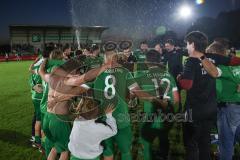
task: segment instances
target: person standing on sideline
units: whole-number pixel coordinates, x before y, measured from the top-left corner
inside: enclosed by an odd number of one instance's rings
[[[9,58],[9,56],[7,52],[5,55],[5,61],[8,62]]]

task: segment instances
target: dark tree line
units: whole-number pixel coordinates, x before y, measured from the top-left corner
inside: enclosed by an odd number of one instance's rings
[[[226,12],[222,12],[218,15],[216,19],[207,17],[200,18],[196,20],[196,21],[188,30],[188,32],[195,30],[203,31],[204,32],[208,35],[210,41],[217,37],[224,37],[229,39],[231,43],[231,46],[234,46],[240,48],[240,9],[237,10]]]
[[[204,17],[197,19],[194,23],[187,31],[187,33],[198,30],[203,32],[207,34],[209,41],[213,41],[216,38],[223,37],[229,39],[230,43],[230,47],[234,46],[232,47],[240,48],[240,9],[236,10],[227,12],[221,12],[217,17],[217,18]],[[176,44],[181,46],[184,45],[182,40],[183,38],[184,37],[178,38],[176,33],[173,31],[168,31],[163,35],[159,35],[155,37],[154,38],[150,43],[150,44],[163,43],[168,39],[173,39],[176,43]]]
[[[8,44],[2,44],[4,45],[0,45],[0,55],[5,55],[5,53],[9,53],[11,49],[10,45]]]

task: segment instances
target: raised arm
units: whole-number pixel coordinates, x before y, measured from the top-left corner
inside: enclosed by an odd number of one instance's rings
[[[102,65],[101,67],[93,69],[82,75],[72,75],[74,76],[69,75],[64,79],[64,83],[65,85],[74,86],[80,86],[80,85],[85,83],[86,82],[94,80],[95,78],[109,67],[109,65]]]
[[[117,126],[115,118],[112,115],[112,113],[115,109],[113,105],[112,104],[108,104],[110,105],[105,109],[106,117],[107,117],[106,122],[107,126],[101,125],[102,131],[100,132],[105,133],[101,136],[104,136],[101,138],[105,139],[109,138],[117,134]]]
[[[48,83],[49,83],[50,78],[50,74],[46,72],[46,67],[47,59],[44,59],[43,63],[40,65],[39,72],[40,77],[41,75],[42,80],[43,80]]]
[[[214,78],[215,78],[219,77],[220,73],[216,66],[210,61],[206,58],[200,58],[200,60],[204,68],[207,72],[208,74]]]
[[[34,62],[30,64],[29,68],[29,72],[33,74],[35,74],[35,71],[33,69],[34,64],[40,60],[40,57],[37,57],[34,61]]]

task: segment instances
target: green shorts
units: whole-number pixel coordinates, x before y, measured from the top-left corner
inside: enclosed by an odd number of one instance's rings
[[[51,150],[54,146],[53,142],[52,142],[46,137],[44,146],[45,152],[46,157],[48,157],[49,153],[50,155]]]
[[[122,157],[125,155],[127,155],[127,157],[131,157],[131,155],[130,156],[127,154],[131,154],[132,141],[132,137],[133,137],[131,129],[131,126],[128,126],[128,127],[121,129],[119,129],[117,134],[114,136],[104,141],[103,140],[104,148],[103,155],[107,157],[110,156],[114,155],[114,144],[116,143],[119,150],[120,150]]]
[[[101,158],[97,157],[93,159],[81,159],[76,157],[72,155],[71,154],[70,160],[101,160],[99,159]]]
[[[34,113],[36,117],[36,121],[41,121],[41,117],[40,104],[41,100],[36,99],[32,99],[34,107]]]
[[[57,153],[62,153],[60,152],[68,151],[68,146],[69,138],[71,131],[71,125],[69,121],[68,120],[68,116],[52,114],[47,112],[44,116],[43,130],[46,136],[53,144],[57,151]]]

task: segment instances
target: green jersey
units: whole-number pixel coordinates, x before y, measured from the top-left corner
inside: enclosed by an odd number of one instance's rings
[[[47,83],[44,81],[42,81],[43,90],[43,94],[40,105],[41,112],[44,113],[47,111],[47,107],[48,95],[49,88],[48,83]],[[65,62],[61,60],[49,60],[46,65],[47,74],[48,73],[50,73],[54,67],[56,67],[61,65]]]
[[[136,58],[137,62],[144,62],[146,58],[146,54],[139,50],[136,50],[133,54]]]
[[[136,81],[142,90],[148,93],[153,96],[166,99],[173,103],[174,99],[174,92],[177,92],[177,87],[174,78],[169,74],[165,68],[164,69],[157,66],[155,67],[151,67],[147,70],[138,71],[134,72],[134,77]],[[144,112],[148,114],[152,113],[156,110],[152,103],[148,101],[141,101],[143,104],[143,108]],[[161,122],[161,118],[157,117],[152,125],[153,128],[158,128],[158,129],[163,127],[163,125]]]
[[[126,77],[132,77],[128,75],[131,73],[125,68],[119,67],[115,67],[117,68],[112,68],[108,69],[100,74],[93,83],[94,94],[94,98],[100,100],[101,102],[101,106],[102,108],[106,107],[110,104],[114,104],[116,108],[114,112],[113,111],[113,115],[116,119],[116,121],[119,129],[124,128],[130,125],[130,118],[128,112],[128,105],[126,102],[126,98],[129,90],[137,85],[133,79],[133,78],[126,79],[128,78]]]
[[[240,102],[240,94],[238,91],[237,93],[237,88],[240,83],[240,66],[219,66],[219,68],[221,71],[222,72],[221,77],[216,80],[217,98],[218,101],[221,102]]]
[[[43,57],[42,59],[40,55],[39,57],[40,59],[36,62],[32,68],[34,72],[34,74],[31,74],[29,79],[29,83],[31,87],[32,99],[39,100],[41,100],[42,96],[43,93],[38,93],[34,90],[33,89],[34,86],[38,84],[42,84],[42,80],[39,74],[38,73],[39,68],[42,62],[43,62]]]
[[[161,68],[157,66],[156,67],[154,66],[155,67],[151,67],[147,70],[139,71],[134,72],[134,76],[135,80],[138,84],[142,90],[152,95],[160,98],[167,99],[171,102],[173,103],[174,99],[174,92],[178,91],[177,90],[177,87],[174,79],[166,70],[165,68]],[[152,103],[147,101],[144,101],[144,106],[150,106],[145,108],[152,108]]]
[[[87,71],[88,70],[95,68],[96,68],[102,65],[103,61],[104,60],[102,56],[98,56],[96,57],[86,57],[86,59],[84,60],[87,67]]]
[[[39,100],[41,100],[43,93],[39,93],[34,90],[33,87],[38,84],[42,84],[42,80],[40,76],[41,75],[35,74],[31,74],[30,77],[29,82],[31,87],[32,99]],[[40,66],[35,66],[34,69],[38,69],[39,67]]]
[[[48,60],[46,66],[47,69],[59,66],[65,63],[65,61],[61,60]]]

